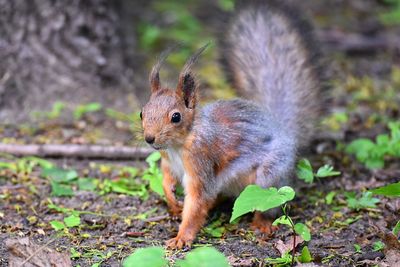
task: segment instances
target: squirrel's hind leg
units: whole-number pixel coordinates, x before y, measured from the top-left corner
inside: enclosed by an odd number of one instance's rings
[[[256,184],[264,188],[275,187],[279,188],[289,184],[289,178],[291,174],[291,168],[288,166],[278,164],[271,164],[271,162],[267,162],[269,163],[261,166],[257,170],[257,175],[255,183]],[[280,208],[275,208],[266,212],[259,212],[257,210],[254,214],[253,220],[251,224],[251,230],[258,231],[269,236],[279,228],[272,225],[273,221],[278,217],[281,212]]]
[[[256,211],[253,216],[253,220],[250,227],[253,231],[257,232],[257,231],[263,234],[265,234],[269,236],[279,228],[277,226],[273,226],[272,224],[274,220],[271,216],[271,214],[267,212],[267,213]]]

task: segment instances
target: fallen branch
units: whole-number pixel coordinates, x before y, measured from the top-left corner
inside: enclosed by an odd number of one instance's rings
[[[153,150],[149,148],[142,147],[112,146],[90,145],[62,144],[44,144],[40,145],[32,144],[25,145],[17,144],[0,144],[0,153],[5,153],[17,156],[27,156],[50,157],[61,157],[84,158],[109,159],[145,159]]]

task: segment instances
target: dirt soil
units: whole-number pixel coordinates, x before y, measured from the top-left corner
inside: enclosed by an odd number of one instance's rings
[[[304,154],[316,168],[328,163],[341,172],[339,176],[321,179],[309,185],[297,180],[295,187],[298,196],[290,205],[290,214],[296,222],[303,222],[311,228],[312,240],[302,244],[298,249],[307,244],[316,264],[324,266],[373,266],[384,263],[385,250],[375,250],[373,244],[377,241],[386,242],[385,235],[391,231],[400,217],[400,199],[378,197],[380,201],[375,208],[349,209],[344,192],[357,192],[359,197],[364,190],[400,181],[400,162],[389,158],[382,170],[369,170],[342,149],[352,140],[359,137],[374,138],[377,134],[388,132],[386,121],[399,119],[400,91],[399,49],[373,49],[366,51],[344,51],[338,45],[323,43],[330,69],[329,109],[334,112],[344,112],[348,115],[345,121],[335,120],[331,115],[327,115],[315,138],[309,151]],[[79,252],[72,259],[73,265],[88,266],[100,262],[102,266],[119,266],[122,260],[137,248],[151,246],[163,246],[165,241],[177,233],[179,221],[172,219],[168,214],[164,200],[146,186],[147,197],[129,195],[105,190],[105,180],[116,181],[122,178],[133,179],[138,184],[148,184],[140,177],[147,164],[139,161],[100,161],[84,159],[48,159],[59,167],[76,170],[79,177],[96,178],[98,187],[93,191],[79,190],[76,184],[72,184],[73,196],[67,197],[52,196],[51,181],[43,177],[41,167],[35,166],[32,170],[22,168],[12,169],[0,166],[0,266],[8,266],[9,253],[4,241],[10,238],[28,237],[37,244],[65,253]],[[5,143],[91,143],[111,145],[124,144],[134,146],[142,144],[135,137],[140,134],[139,123],[134,114],[127,115],[128,119],[107,115],[104,110],[84,115],[80,120],[60,118],[42,119],[34,124],[20,125],[3,125],[0,129],[0,140]],[[292,235],[288,228],[282,227],[269,238],[249,230],[250,216],[244,216],[238,224],[228,224],[233,203],[228,202],[221,205],[209,214],[208,224],[217,221],[221,228],[217,238],[208,231],[202,231],[193,246],[212,245],[225,254],[233,266],[262,266],[267,257],[279,257],[281,253],[275,248],[279,241],[288,242]],[[372,39],[382,34],[397,35],[400,27],[382,27],[375,14],[384,8],[375,1],[330,1],[337,4],[314,4],[310,9],[320,31],[333,30],[346,34],[352,31]],[[62,221],[72,210],[82,211],[80,226],[56,232],[49,223],[54,220]],[[178,251],[166,251],[169,261],[184,257],[186,250]],[[19,160],[8,155],[1,155],[0,162],[11,163]],[[140,169],[138,176],[122,169],[127,166]],[[336,192],[332,202],[326,201],[326,196],[331,192]],[[62,208],[68,208],[70,212],[53,209],[49,204]],[[393,97],[388,97],[388,92],[393,89],[395,93]],[[361,252],[356,251],[354,244],[360,244]]]

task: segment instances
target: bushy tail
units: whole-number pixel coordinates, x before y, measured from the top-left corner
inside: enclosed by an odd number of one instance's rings
[[[281,1],[261,1],[247,0],[237,9],[237,13],[229,26],[223,45],[223,58],[232,81],[241,96],[255,101],[264,107],[287,127],[287,132],[293,134],[299,146],[306,145],[314,131],[314,124],[317,120],[321,109],[320,90],[321,85],[319,67],[319,58],[313,38],[310,25],[294,12],[300,12],[282,4]]]

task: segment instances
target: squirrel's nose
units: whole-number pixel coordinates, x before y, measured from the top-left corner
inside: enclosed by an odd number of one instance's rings
[[[153,136],[145,136],[145,141],[149,144],[153,144],[155,140],[155,137]]]

